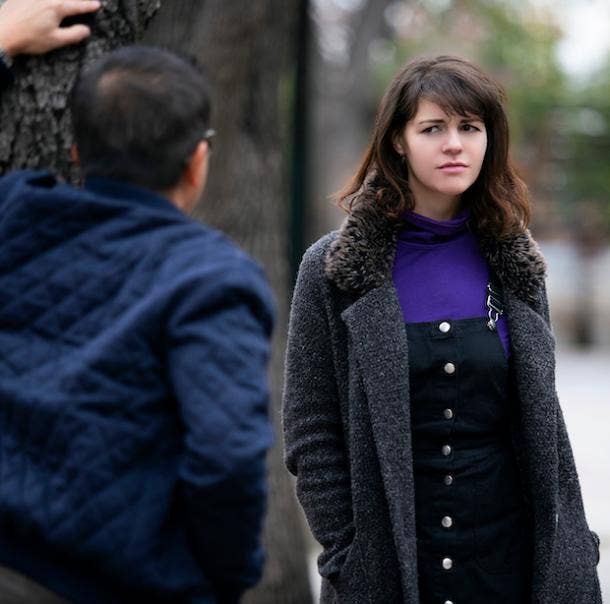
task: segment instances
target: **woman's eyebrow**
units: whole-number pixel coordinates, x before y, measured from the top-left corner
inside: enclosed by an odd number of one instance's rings
[[[442,118],[427,118],[418,122],[418,125],[429,123],[435,124],[442,123],[446,123],[447,120]],[[482,123],[484,120],[477,116],[473,115],[471,116],[465,116],[460,118],[460,123],[477,121]]]

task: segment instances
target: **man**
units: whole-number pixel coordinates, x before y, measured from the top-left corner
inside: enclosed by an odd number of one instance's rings
[[[264,509],[264,458],[270,443],[266,370],[272,321],[271,293],[259,267],[220,234],[186,217],[204,190],[210,153],[209,104],[207,89],[198,71],[188,62],[160,49],[133,46],[106,55],[82,74],[73,93],[72,110],[77,156],[86,182],[82,190],[59,184],[47,173],[17,172],[0,179],[0,514],[0,563],[75,603],[163,602],[209,604],[236,604],[242,592],[258,580],[263,565],[259,537]]]
[[[64,19],[84,16],[99,9],[101,5],[98,0],[6,0],[0,7],[0,92],[10,81],[12,77],[10,69],[14,58],[22,54],[42,54],[64,46],[78,43],[90,35],[90,29],[86,24],[78,23],[65,27],[60,27]]]

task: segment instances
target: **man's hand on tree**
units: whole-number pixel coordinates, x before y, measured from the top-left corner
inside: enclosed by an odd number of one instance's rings
[[[76,24],[65,27],[59,27],[64,18],[93,13],[100,8],[101,4],[98,0],[7,0],[0,8],[0,47],[10,59],[20,54],[42,54],[64,46],[77,43],[88,37],[91,32],[89,26],[82,24]]]

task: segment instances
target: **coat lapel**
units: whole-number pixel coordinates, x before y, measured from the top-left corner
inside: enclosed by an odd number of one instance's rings
[[[534,574],[540,582],[544,582],[552,556],[557,514],[558,482],[557,418],[558,406],[555,385],[554,339],[549,327],[542,317],[527,304],[508,291],[504,295],[520,406],[520,441],[525,451],[518,452],[525,462],[533,504],[535,556],[535,567],[539,570]]]
[[[366,395],[374,438],[381,469],[385,493],[389,508],[395,542],[401,565],[405,571],[402,575],[405,594],[409,588],[408,569],[414,569],[416,564],[415,527],[415,513],[410,418],[407,337],[395,288],[391,282],[386,282],[360,297],[342,313],[350,338],[350,349],[356,360],[358,372]]]
[[[539,314],[512,293],[508,292],[504,295],[519,398],[521,403],[522,425],[526,445],[537,460],[536,468],[544,467],[546,473],[532,476],[533,480],[553,481],[557,478],[556,474],[548,475],[547,468],[556,468],[557,460],[557,402],[555,390],[554,338],[549,327]]]

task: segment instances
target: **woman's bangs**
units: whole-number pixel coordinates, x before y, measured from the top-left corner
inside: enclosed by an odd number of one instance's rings
[[[422,87],[421,98],[425,98],[430,101],[438,105],[448,115],[458,115],[464,117],[470,117],[475,116],[483,119],[487,113],[485,105],[481,97],[480,93],[473,90],[463,81],[457,82],[453,79],[448,78],[441,81],[437,80],[428,83]]]

